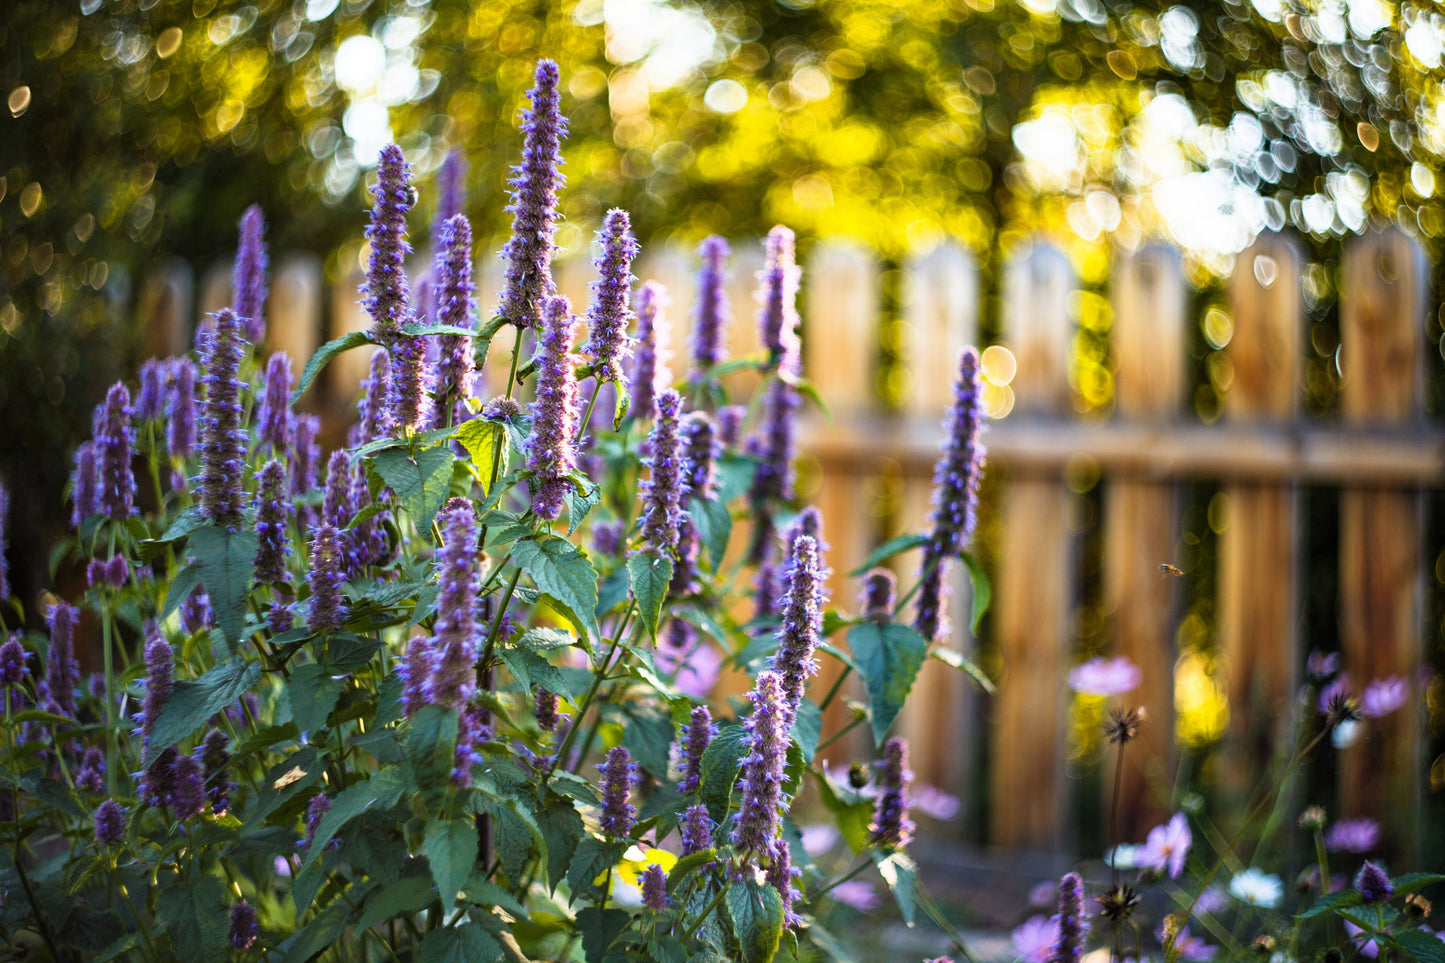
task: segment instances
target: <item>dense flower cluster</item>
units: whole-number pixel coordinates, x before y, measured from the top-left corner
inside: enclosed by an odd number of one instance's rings
[[[528,95],[532,107],[523,114],[523,158],[509,182],[513,197],[506,210],[513,218],[511,237],[501,252],[508,263],[504,287],[498,307],[500,316],[520,328],[537,327],[542,319],[542,301],[555,292],[551,270],[557,209],[557,191],[562,185],[560,144],[566,133],[566,123],[560,112],[560,73],[555,61],[541,60],[536,67],[534,86]]]
[[[529,466],[535,473],[533,484],[533,508],[541,518],[554,519],[560,516],[571,481],[568,477],[576,466],[575,442],[580,414],[577,410],[577,385],[573,365],[573,318],[568,301],[561,296],[546,299],[542,310],[536,398],[532,405],[533,429],[528,441]]]
[[[598,384],[619,379],[622,375],[621,363],[627,354],[626,332],[632,319],[630,291],[634,279],[630,267],[637,254],[637,244],[631,233],[629,216],[622,210],[611,210],[605,217],[598,237],[602,252],[595,262],[599,277],[593,285],[593,295],[586,320],[591,336],[580,352],[591,360],[593,374]]]

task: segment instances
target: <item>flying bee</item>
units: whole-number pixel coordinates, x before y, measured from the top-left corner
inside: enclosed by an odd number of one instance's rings
[[[1160,563],[1158,567],[1162,574],[1177,577],[1183,577],[1185,573],[1179,568],[1167,562],[1165,563]]]

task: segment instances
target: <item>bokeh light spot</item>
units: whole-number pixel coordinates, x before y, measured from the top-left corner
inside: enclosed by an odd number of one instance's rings
[[[730,114],[739,111],[748,103],[748,93],[741,83],[730,79],[721,79],[710,85],[704,96],[704,103],[712,111],[722,114]]]

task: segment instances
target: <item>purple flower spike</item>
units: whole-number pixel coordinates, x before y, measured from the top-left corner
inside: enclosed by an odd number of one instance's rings
[[[633,355],[632,378],[632,410],[639,420],[655,417],[655,399],[658,390],[671,382],[669,359],[670,326],[665,313],[669,300],[666,289],[654,280],[643,283],[636,296],[637,332],[637,345]]]
[[[453,148],[440,166],[437,177],[440,194],[434,222],[438,228],[433,231],[434,247],[440,247],[436,240],[439,227],[454,217],[462,214],[465,203],[465,185],[467,166],[465,157],[461,150]]]
[[[175,764],[180,757],[176,749],[171,746],[150,761],[140,775],[137,787],[137,793],[142,802],[148,805],[157,806],[170,805],[176,787]]]
[[[863,617],[876,623],[884,623],[892,620],[895,599],[896,577],[892,571],[882,567],[872,569],[864,576],[860,599]]]
[[[376,185],[373,189],[374,203],[366,235],[371,247],[367,276],[362,288],[362,303],[373,322],[372,335],[382,344],[391,346],[400,338],[402,325],[409,320],[409,290],[404,261],[412,250],[406,238],[406,218],[413,205],[409,166],[400,147],[390,143],[382,149],[379,156]]]
[[[666,873],[660,864],[652,863],[647,866],[642,875],[641,887],[642,893],[642,902],[645,907],[657,911],[663,910],[666,906],[667,901],[666,888]]]
[[[392,432],[392,412],[388,397],[391,379],[389,354],[382,349],[372,353],[368,375],[363,381],[363,392],[358,404],[358,420],[353,428],[358,434],[348,438],[348,443],[354,447],[390,436]]]
[[[693,380],[699,380],[722,360],[727,329],[730,323],[730,309],[726,289],[728,277],[726,262],[731,251],[725,239],[713,235],[705,239],[698,250],[702,265],[697,278],[697,294],[692,342]]]
[[[1084,889],[1081,877],[1077,873],[1069,872],[1061,878],[1058,889],[1059,927],[1059,939],[1047,963],[1081,963],[1089,921],[1084,911]]]
[[[168,417],[167,424],[167,446],[171,456],[180,458],[189,457],[194,451],[197,441],[195,392],[196,366],[188,357],[176,357],[169,360],[169,378],[166,404]]]
[[[1379,823],[1368,816],[1337,821],[1325,835],[1325,844],[1328,851],[1335,852],[1368,853],[1376,847],[1381,839],[1382,831]]]
[[[349,605],[340,588],[344,580],[343,563],[343,551],[341,535],[333,525],[323,523],[317,528],[311,548],[309,577],[311,598],[307,621],[308,626],[313,632],[328,633],[337,631],[346,621]]]
[[[78,529],[85,519],[99,511],[98,468],[94,442],[88,441],[80,445],[75,454],[75,465],[72,475],[72,500],[73,508],[71,518],[72,526]]]
[[[1354,883],[1356,889],[1362,896],[1367,904],[1380,903],[1389,899],[1394,892],[1394,888],[1387,874],[1377,865],[1370,861],[1365,861],[1355,878]]]
[[[593,549],[597,555],[606,556],[615,556],[620,552],[625,532],[625,525],[619,521],[599,521],[593,527]]]
[[[669,389],[657,397],[657,418],[650,436],[651,455],[646,459],[651,474],[639,491],[645,505],[642,527],[642,535],[646,550],[659,557],[675,555],[680,538],[679,527],[684,515],[683,503],[689,491],[680,449],[679,421],[682,399],[676,391]]]
[[[208,595],[201,586],[197,586],[183,602],[180,608],[180,618],[183,631],[190,636],[208,630],[214,623],[214,617]]]
[[[114,799],[107,799],[101,803],[95,814],[95,838],[98,843],[108,846],[119,844],[124,838],[126,812]]]
[[[230,792],[236,786],[226,778],[225,769],[230,758],[228,737],[220,729],[211,728],[207,733],[201,745],[197,750],[197,756],[202,764],[207,790],[207,794],[213,813],[220,814],[225,812],[228,806]]]
[[[793,884],[793,880],[802,873],[792,866],[790,845],[786,839],[780,836],[774,841],[769,864],[766,873],[766,881],[777,890],[781,897],[784,911],[784,927],[794,928],[802,924],[802,919],[794,910],[795,901],[802,896]]]
[[[779,836],[780,810],[784,802],[782,790],[788,741],[787,707],[781,677],[771,669],[759,673],[751,695],[752,712],[744,724],[748,731],[745,753],[740,762],[741,803],[732,834],[732,842],[739,850],[765,857],[771,856],[773,841]]]
[[[127,560],[121,555],[116,555],[109,559],[105,567],[105,581],[115,588],[122,588],[129,577],[129,566]]]
[[[534,697],[534,714],[540,730],[549,733],[557,731],[560,720],[558,710],[559,700],[557,695],[545,689],[537,688]]]
[[[464,216],[458,214],[442,224],[438,235],[434,266],[436,301],[436,323],[473,330],[475,326],[473,310],[472,235],[470,224]],[[472,397],[472,379],[474,371],[474,351],[472,338],[458,335],[441,335],[440,340],[440,356],[435,387],[437,416],[442,420],[454,412],[458,404]]]
[[[910,842],[914,826],[908,815],[910,803],[907,792],[913,776],[908,767],[908,743],[901,737],[892,737],[885,742],[879,782],[880,790],[872,828],[873,840],[885,848],[903,848]]]
[[[532,89],[527,93],[532,106],[522,117],[523,142],[522,161],[509,181],[511,201],[506,210],[513,216],[512,233],[501,254],[508,263],[498,313],[509,322],[522,328],[537,327],[542,320],[543,300],[556,292],[551,270],[557,209],[557,190],[562,186],[560,142],[566,135],[566,123],[560,112],[559,68],[552,60],[540,60],[537,65]]]
[[[690,412],[683,418],[680,428],[684,457],[684,476],[687,482],[689,497],[705,502],[714,499],[717,493],[715,465],[718,454],[713,423],[705,412]],[[682,596],[697,590],[696,569],[701,552],[701,538],[690,517],[685,516],[680,524],[679,541],[673,580],[669,592],[675,596]]]
[[[821,603],[828,599],[827,583],[832,573],[831,568],[826,565],[825,559],[829,546],[822,536],[822,514],[815,506],[807,506],[790,522],[783,532],[785,569],[783,576],[783,586],[786,593],[792,574],[793,564],[797,557],[796,542],[800,536],[807,535],[815,541],[817,564],[816,579]]]
[[[629,216],[625,210],[615,209],[607,213],[598,237],[603,252],[594,262],[600,278],[592,285],[593,295],[587,318],[590,336],[580,352],[592,360],[592,371],[598,385],[608,381],[618,381],[622,376],[621,361],[629,353],[626,332],[632,317],[629,301],[631,284],[635,279],[631,272],[631,265],[637,254],[637,244],[631,232]]]
[[[787,704],[787,723],[790,728],[804,694],[807,682],[819,669],[813,654],[821,633],[821,588],[817,544],[811,536],[800,534],[793,544],[792,572],[782,610],[782,621],[778,633],[779,645],[772,667],[780,675]]]
[[[148,740],[161,710],[173,691],[174,657],[173,648],[162,635],[156,623],[152,620],[145,624],[146,643],[144,654],[147,673],[146,680],[146,692],[140,712],[140,726],[143,737]]]
[[[979,440],[982,429],[981,392],[979,382],[979,354],[972,347],[962,351],[954,404],[949,415],[947,439],[934,473],[933,529],[923,553],[921,582],[914,626],[925,639],[936,639],[943,629],[943,611],[949,564],[968,546],[976,522],[978,491],[983,468],[984,450]]]
[[[726,405],[717,411],[718,439],[723,447],[729,449],[735,449],[740,443],[742,428],[746,415],[747,407],[739,405]]]
[[[570,481],[568,477],[576,468],[575,442],[579,417],[572,351],[573,319],[567,299],[559,296],[545,299],[542,312],[536,396],[531,408],[535,424],[526,444],[530,467],[536,474],[533,480],[533,508],[540,517],[551,520],[560,516]]]
[[[286,495],[288,485],[284,465],[273,458],[265,464],[259,473],[255,515],[258,549],[255,558],[255,580],[262,583],[279,584],[287,582],[286,559],[290,553],[287,528],[292,506]]]
[[[479,575],[475,560],[477,549],[477,532],[475,516],[470,502],[463,497],[448,501],[437,520],[442,530],[442,543],[437,552],[440,581],[435,629],[436,663],[435,673],[428,688],[429,702],[460,711],[467,700],[474,682],[474,665],[478,657],[477,636]]]
[[[231,923],[229,933],[229,941],[232,946],[239,949],[249,949],[257,941],[259,930],[255,909],[244,898],[231,907]]]
[[[711,848],[713,844],[711,822],[707,806],[699,804],[687,808],[681,825],[682,855],[685,856]]]
[[[762,433],[758,440],[758,453],[761,462],[757,467],[749,494],[755,513],[768,511],[772,502],[790,500],[793,496],[794,481],[795,415],[801,403],[795,388],[780,378],[768,383],[764,393]]]
[[[771,534],[771,519],[765,516],[758,519],[759,527],[767,529],[765,535],[756,538],[764,547],[764,556],[759,563],[754,576],[755,618],[761,619],[775,616],[778,611],[778,602],[781,596],[781,577]]]
[[[426,338],[397,335],[390,348],[391,382],[388,395],[391,407],[390,421],[393,434],[405,429],[420,430],[429,425],[430,412],[429,381],[425,356]]]
[[[240,223],[239,244],[233,272],[234,293],[233,302],[235,313],[244,322],[246,339],[254,344],[260,344],[265,332],[264,306],[267,292],[266,277],[268,259],[263,237],[265,224],[260,206],[253,204],[246,210]]]
[[[331,806],[331,799],[323,792],[312,797],[307,806],[306,825],[306,834],[303,847],[308,849],[314,844],[316,831],[322,818],[329,810]]]
[[[717,727],[712,721],[709,709],[704,705],[693,707],[683,746],[683,757],[682,778],[679,784],[679,790],[684,793],[692,793],[699,790],[701,781],[701,770],[703,754],[717,732]]]
[[[99,509],[114,520],[128,518],[133,512],[136,487],[131,465],[133,434],[131,423],[132,412],[129,391],[123,383],[117,383],[109,389],[106,399],[97,410],[95,440],[99,472]]]
[[[17,631],[0,648],[0,687],[8,688],[18,686],[26,675],[27,653]]]
[[[262,444],[270,443],[276,452],[284,452],[292,434],[289,401],[293,380],[292,361],[285,352],[275,352],[269,357],[264,371],[260,397],[257,404],[257,421],[258,439]]]
[[[486,761],[481,749],[491,737],[491,730],[487,722],[487,710],[475,701],[468,701],[463,707],[459,715],[459,724],[452,777],[454,785],[465,788],[471,785],[473,767]]]
[[[73,717],[76,713],[75,690],[80,675],[78,663],[74,656],[74,634],[80,615],[78,608],[63,602],[59,602],[52,606],[47,614],[50,642],[46,670],[46,678],[51,698],[61,714]]]
[[[205,393],[202,409],[201,436],[200,504],[202,514],[218,526],[234,528],[240,524],[242,511],[242,477],[245,461],[246,437],[241,425],[242,414],[240,391],[243,385],[237,378],[243,351],[239,318],[227,308],[215,316],[215,332],[206,342],[203,382]]]
[[[800,363],[796,301],[801,274],[794,260],[794,233],[786,227],[776,226],[769,233],[765,241],[765,266],[759,277],[761,288],[758,296],[760,304],[759,322],[762,344],[769,351],[772,361],[795,374]]]
[[[201,763],[191,755],[178,755],[173,766],[175,784],[171,796],[171,804],[178,818],[185,820],[198,816],[205,811],[207,800]]]
[[[322,506],[321,521],[337,529],[343,548],[343,568],[349,572],[352,567],[351,553],[344,550],[350,547],[351,542],[346,529],[359,508],[353,503],[352,468],[352,458],[345,449],[337,449],[330,455],[327,466],[327,475]]]
[[[635,807],[628,803],[628,795],[636,780],[637,766],[631,760],[628,750],[619,746],[610,750],[605,763],[598,767],[602,772],[601,790],[603,810],[600,820],[600,828],[612,838],[625,838],[631,830]]]
[[[166,376],[166,362],[156,358],[149,358],[142,365],[140,372],[140,386],[135,405],[135,417],[139,419],[152,420],[160,417],[163,412],[165,399],[164,395]]]
[[[105,783],[106,764],[104,751],[95,746],[90,746],[84,752],[81,764],[75,775],[75,782],[77,786],[97,795],[104,791]]]
[[[428,703],[427,687],[430,681],[434,656],[428,637],[420,634],[410,638],[406,652],[398,669],[402,682],[401,706],[404,716],[410,719]]]

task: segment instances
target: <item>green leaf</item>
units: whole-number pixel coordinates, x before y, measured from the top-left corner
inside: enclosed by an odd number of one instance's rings
[[[166,588],[165,604],[158,619],[162,623],[184,603],[201,583],[201,565],[193,563],[179,570]]]
[[[675,894],[682,888],[688,877],[695,873],[705,869],[716,861],[717,857],[716,849],[711,847],[704,850],[681,857],[667,874],[666,881],[666,887],[669,894]]]
[[[571,646],[577,643],[576,637],[564,630],[546,627],[528,629],[514,644],[518,647],[528,648],[540,651],[550,651]]]
[[[1395,896],[1404,895],[1438,883],[1445,882],[1445,874],[1416,872],[1402,875],[1393,881]]]
[[[750,488],[758,465],[754,459],[738,454],[725,454],[715,463],[718,476],[718,500],[725,504],[730,503]]]
[[[243,630],[258,543],[256,534],[250,530],[238,531],[212,526],[194,530],[189,537],[189,551],[194,556],[201,582],[205,585],[216,620],[234,654],[239,644]]]
[[[820,739],[823,720],[820,708],[811,700],[804,698],[799,703],[797,716],[792,727],[791,734],[799,749],[805,762],[811,763]]]
[[[418,954],[418,963],[492,963],[506,958],[501,946],[493,936],[481,927],[474,924],[464,924],[458,927],[433,930],[421,942]]]
[[[670,557],[655,557],[645,552],[640,552],[628,558],[627,565],[633,595],[637,602],[639,619],[648,631],[650,640],[655,642],[662,606],[672,579],[674,566]]]
[[[1309,919],[1329,911],[1335,911],[1361,905],[1364,901],[1363,897],[1357,890],[1347,889],[1323,895],[1318,899],[1304,912],[1297,915],[1297,919]]]
[[[889,728],[906,701],[928,652],[928,642],[912,628],[904,625],[863,622],[853,627],[847,635],[848,644],[868,692],[871,724],[876,745],[881,745]]]
[[[308,867],[315,862],[330,840],[351,820],[370,810],[389,809],[399,801],[405,788],[399,771],[395,766],[379,770],[371,779],[350,785],[333,799],[329,808],[317,825],[313,842],[306,855],[303,865]]]
[[[478,329],[453,325],[432,324],[430,325],[413,322],[402,324],[402,333],[408,336],[415,337],[442,335],[449,335],[470,338],[478,336]]]
[[[915,910],[916,866],[908,856],[901,852],[893,852],[885,857],[876,850],[873,854],[879,872],[888,886],[894,897],[904,921],[909,927],[913,927]]]
[[[200,874],[183,881],[176,881],[160,891],[157,900],[157,914],[170,938],[172,949],[180,963],[207,963],[225,956],[229,927],[229,913],[223,904],[224,888],[218,877]]]
[[[567,619],[591,641],[601,639],[595,613],[597,602],[597,575],[586,555],[564,539],[553,536],[545,536],[539,539],[519,541],[513,548],[512,557],[542,593],[549,597]]]
[[[476,860],[478,851],[478,831],[475,822],[469,818],[432,821],[427,828],[422,853],[427,857],[444,911],[449,913]]]
[[[435,516],[449,496],[453,462],[456,458],[448,446],[420,449],[414,454],[402,449],[391,449],[378,453],[370,463],[383,482],[395,492],[418,529],[424,531],[430,527]]]
[[[620,381],[613,381],[615,396],[613,427],[613,431],[619,431],[623,421],[631,407],[632,399],[625,385]]]
[[[547,844],[548,858],[547,874],[550,886],[554,888],[567,872],[578,846],[585,834],[583,819],[571,800],[554,796],[536,816]]]
[[[511,647],[498,650],[500,656],[525,691],[535,685],[568,699],[574,698],[579,694],[572,688],[564,674],[535,651]]]
[[[1426,933],[1417,929],[1409,929],[1393,933],[1393,942],[1403,951],[1421,963],[1445,963],[1445,944],[1438,936]]]
[[[707,552],[711,567],[715,571],[720,569],[731,534],[732,519],[726,504],[719,497],[703,501],[693,497],[689,503],[689,518]]]
[[[772,886],[749,881],[729,885],[725,902],[740,949],[742,963],[769,963],[776,955],[784,924],[784,911],[780,894]]]
[[[631,918],[627,911],[615,908],[603,910],[596,907],[587,907],[577,913],[577,925],[582,937],[582,944],[587,963],[601,963],[612,944],[626,927]]]
[[[582,522],[590,512],[601,500],[600,486],[588,482],[590,488],[580,493],[573,487],[568,488],[564,497],[568,513],[568,522],[567,537],[573,535]]]
[[[676,735],[675,727],[670,713],[643,702],[630,702],[623,705],[623,711],[630,721],[623,732],[622,743],[629,751],[633,759],[650,775],[662,782],[667,780],[670,750]]]
[[[953,650],[945,647],[935,647],[929,651],[929,657],[968,675],[981,690],[988,694],[994,694],[995,686],[982,669],[975,663]]]
[[[834,815],[837,826],[845,841],[855,854],[868,850],[871,843],[870,825],[873,817],[873,805],[871,800],[862,797],[855,791],[837,786],[826,775],[812,770],[819,793],[826,809]]]
[[[258,683],[262,674],[260,664],[235,658],[214,668],[194,682],[177,682],[158,714],[151,736],[150,750],[157,754],[193,733],[213,715],[235,702]]]
[[[578,844],[567,872],[566,877],[574,896],[579,896],[593,888],[595,880],[620,859],[625,847],[621,842],[607,842],[590,835],[585,835]]]
[[[524,920],[529,916],[526,907],[509,892],[477,872],[473,872],[463,886],[458,898],[463,901],[484,906],[494,906],[503,910],[517,919]]]
[[[290,399],[290,405],[294,407],[323,368],[340,353],[367,344],[375,343],[367,332],[350,332],[323,345],[308,361]]]
[[[401,915],[420,912],[429,906],[436,899],[431,879],[425,876],[409,876],[394,881],[373,894],[367,901],[356,925],[358,932]]]
[[[325,722],[347,682],[346,678],[336,678],[328,670],[317,664],[308,663],[293,670],[286,689],[285,699],[290,708],[292,720],[301,731],[310,732],[320,728]]]
[[[904,552],[923,545],[928,541],[928,536],[924,534],[914,533],[897,536],[887,541],[874,550],[864,561],[848,573],[849,577],[858,577],[893,557]]]
[[[282,943],[280,947],[286,953],[281,963],[306,963],[337,943],[346,926],[351,908],[345,901],[337,900],[322,911],[303,928]]]
[[[450,787],[458,728],[458,717],[456,711],[435,705],[426,705],[421,708],[412,720],[411,731],[407,746],[408,755],[419,787],[428,797],[428,805],[432,804]]]
[[[722,825],[728,813],[732,791],[737,778],[739,763],[744,751],[747,734],[746,729],[738,724],[722,728],[709,744],[703,755],[701,765],[700,796],[715,824]]]
[[[970,572],[972,583],[972,609],[970,621],[970,633],[977,636],[982,618],[990,606],[992,598],[991,584],[978,559],[970,552],[962,552],[960,556]]]
[[[467,451],[480,479],[483,493],[488,494],[491,488],[493,463],[497,461],[499,478],[507,474],[510,450],[504,425],[481,418],[475,418],[461,425],[456,438]]]

